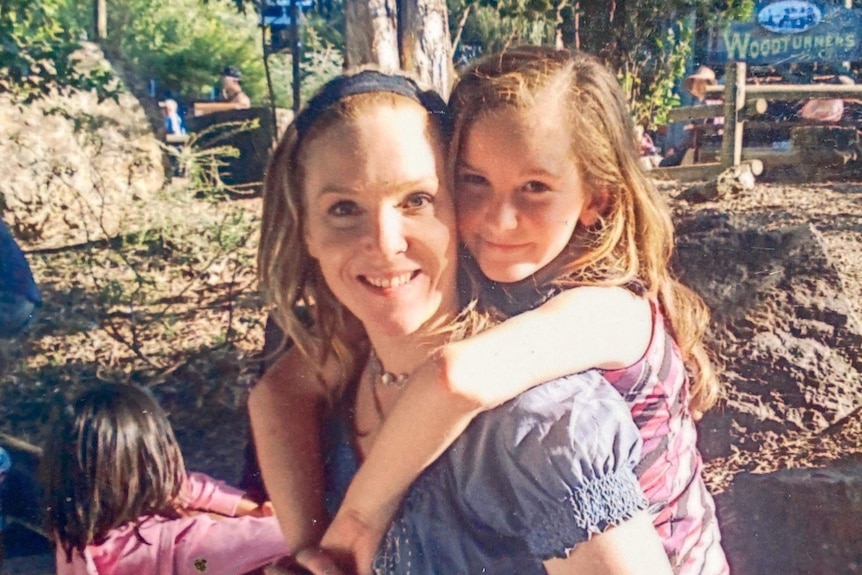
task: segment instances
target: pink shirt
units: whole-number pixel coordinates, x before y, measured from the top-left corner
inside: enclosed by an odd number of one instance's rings
[[[66,561],[65,553],[58,545],[56,555],[57,575],[231,575],[236,575],[264,566],[289,553],[288,549],[275,517],[226,517],[217,520],[204,513],[178,519],[151,516],[141,520],[136,534],[134,526],[129,524],[111,531],[103,544],[86,546],[83,556],[74,551],[71,562]],[[187,507],[232,516],[242,496],[243,492],[200,473],[189,473],[188,494],[184,497]]]

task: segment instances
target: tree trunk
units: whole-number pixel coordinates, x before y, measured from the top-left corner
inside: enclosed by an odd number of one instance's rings
[[[345,28],[345,66],[350,69],[372,63],[384,71],[394,71],[400,68],[398,37],[397,7],[396,0],[345,0],[344,6],[346,23]]]
[[[100,41],[107,39],[107,13],[106,0],[93,0],[94,15],[93,25],[94,41]]]
[[[425,84],[433,87],[445,98],[449,94],[451,71],[451,45],[448,24],[448,12],[445,0],[400,0],[399,5],[401,9],[399,21],[401,60],[402,69],[414,74]]]
[[[349,68],[372,64],[384,71],[404,70],[418,78],[422,83],[438,90],[444,97],[449,94],[451,71],[451,46],[448,25],[448,14],[445,0],[345,0],[345,65]]]

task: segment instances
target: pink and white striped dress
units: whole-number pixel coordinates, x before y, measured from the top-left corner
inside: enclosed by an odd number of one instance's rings
[[[653,333],[648,349],[640,361],[625,369],[604,371],[605,377],[621,394],[629,406],[643,442],[642,456],[635,470],[649,503],[655,526],[662,539],[675,573],[685,575],[718,575],[730,573],[721,544],[714,502],[705,485],[702,474],[702,459],[696,445],[697,431],[689,410],[689,384],[680,350],[666,329],[658,304],[653,303]]]

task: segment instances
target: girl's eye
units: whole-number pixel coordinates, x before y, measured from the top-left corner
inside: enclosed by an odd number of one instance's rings
[[[337,217],[347,217],[357,215],[360,211],[359,207],[355,202],[348,200],[341,200],[330,206],[327,210],[327,214]]]
[[[524,192],[531,193],[539,193],[546,192],[551,190],[550,186],[547,185],[542,182],[538,181],[530,181],[525,184],[522,188]]]
[[[429,194],[425,192],[416,192],[409,195],[403,202],[404,207],[410,209],[419,209],[431,205],[433,202],[433,197]]]

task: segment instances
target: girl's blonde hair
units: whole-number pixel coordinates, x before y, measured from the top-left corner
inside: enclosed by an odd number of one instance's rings
[[[603,64],[588,54],[535,46],[508,49],[480,60],[464,71],[449,100],[454,122],[454,133],[450,148],[450,174],[454,172],[461,145],[470,126],[483,115],[501,107],[511,107],[549,114],[562,114],[560,121],[568,121],[574,163],[592,195],[607,194],[606,204],[597,224],[585,230],[581,225],[574,233],[567,254],[550,283],[563,287],[598,285],[634,287],[659,301],[669,322],[669,328],[681,351],[691,377],[692,411],[699,414],[716,403],[719,393],[718,378],[702,340],[709,321],[709,313],[701,298],[674,277],[669,267],[674,241],[670,212],[640,164],[634,138],[634,126],[624,96],[617,80]],[[552,100],[559,103],[555,106],[546,106]]]
[[[346,75],[329,82],[290,125],[272,156],[264,183],[262,229],[258,255],[258,273],[265,300],[272,308],[272,316],[287,338],[291,338],[302,352],[318,361],[321,366],[332,356],[343,369],[345,383],[359,366],[355,331],[358,321],[329,290],[316,260],[310,256],[305,243],[304,166],[309,159],[305,153],[309,143],[333,126],[353,121],[373,108],[414,105],[423,107],[428,114],[428,138],[445,152],[448,135],[447,116],[444,103],[434,92],[422,90],[409,78],[365,70],[352,75]],[[360,84],[361,92],[345,95],[339,86]],[[332,400],[340,395],[342,389],[328,389]]]
[[[71,561],[73,549],[82,553],[86,546],[102,542],[111,530],[129,523],[136,524],[144,517],[155,515],[171,518],[180,517],[175,507],[185,483],[186,471],[182,455],[166,415],[149,392],[131,385],[107,384],[84,393],[57,415],[43,454],[40,471],[45,490],[48,531],[57,537],[58,543],[65,552],[67,561]]]

